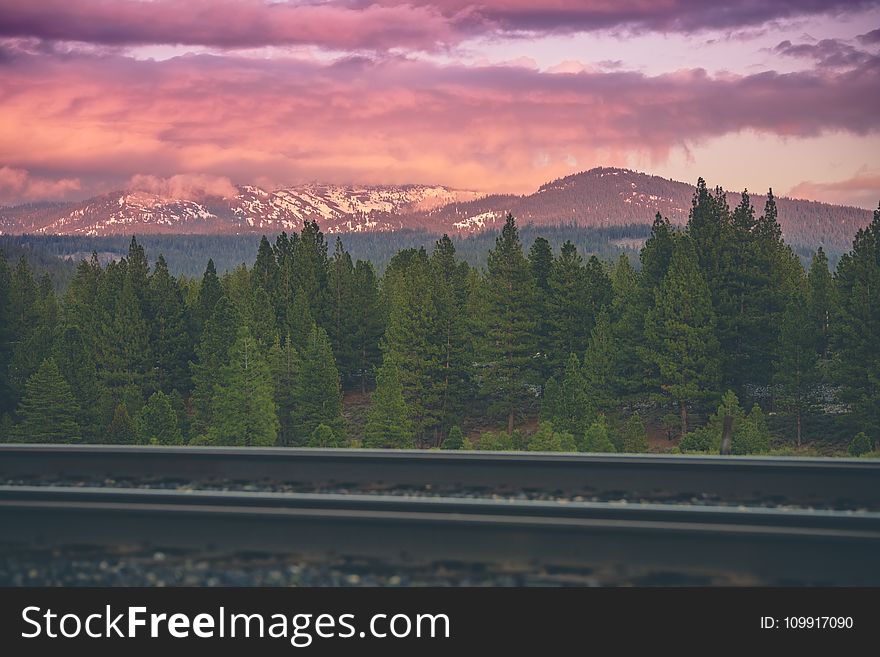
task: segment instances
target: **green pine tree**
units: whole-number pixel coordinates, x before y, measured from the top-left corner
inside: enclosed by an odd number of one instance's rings
[[[324,424],[319,424],[312,433],[308,443],[308,447],[321,448],[332,448],[341,447],[331,427]]]
[[[473,392],[472,374],[473,350],[465,315],[468,303],[468,280],[469,268],[466,263],[457,263],[455,257],[455,246],[446,234],[436,244],[430,260],[432,280],[432,296],[435,314],[434,319],[433,350],[437,355],[435,366],[434,385],[438,398],[438,415],[441,428],[449,427],[463,415],[465,407]],[[434,445],[440,443],[439,438],[435,438]]]
[[[214,313],[217,302],[224,296],[221,284],[217,274],[213,259],[209,259],[208,263],[199,288],[197,303],[194,310],[195,332],[196,336],[201,336],[204,326]]]
[[[152,445],[182,445],[184,441],[178,422],[177,416],[173,408],[169,397],[160,390],[151,395],[139,414],[138,423],[138,443]]]
[[[138,435],[137,428],[128,411],[125,403],[119,403],[115,409],[112,420],[106,432],[106,442],[115,445],[131,445],[138,442]]]
[[[171,276],[165,259],[160,254],[149,280],[148,289],[150,328],[150,348],[159,389],[169,393],[174,390],[188,391],[190,384],[190,370],[188,364],[193,357],[187,315],[179,282]]]
[[[682,237],[677,240],[669,270],[655,293],[654,307],[650,309],[645,318],[646,347],[641,350],[644,358],[655,366],[655,385],[661,396],[675,403],[680,411],[683,435],[687,433],[688,406],[710,399],[719,386],[718,344],[715,338],[715,320],[708,287],[698,267],[693,247],[689,238]]]
[[[819,247],[811,262],[807,277],[809,289],[810,318],[815,328],[817,341],[816,350],[821,361],[826,364],[830,358],[830,342],[832,330],[832,320],[836,306],[834,281],[829,268],[828,259],[823,249]]]
[[[459,426],[456,425],[451,428],[446,438],[441,445],[441,449],[448,450],[459,450],[464,448],[464,436]]]
[[[342,395],[339,377],[329,339],[324,329],[313,326],[300,350],[300,368],[293,394],[292,429],[292,444],[298,446],[305,445],[318,425],[326,424],[332,428],[338,437],[342,431]]]
[[[214,386],[221,369],[229,360],[229,352],[238,332],[240,320],[235,308],[226,297],[221,297],[214,306],[214,311],[205,324],[198,344],[195,349],[196,359],[195,363],[190,363],[194,388],[192,398],[195,413],[192,428],[193,435],[205,434],[212,421]]]
[[[551,423],[546,421],[539,423],[538,431],[529,438],[527,447],[528,451],[551,452],[574,452],[578,450],[572,433],[556,431]]]
[[[617,450],[611,439],[610,432],[604,415],[600,414],[584,433],[579,449],[584,452],[599,453],[605,453],[616,452]]]
[[[77,421],[81,429],[84,442],[95,443],[103,441],[103,433],[106,426],[106,418],[101,413],[100,402],[102,391],[93,357],[89,352],[82,331],[76,326],[66,326],[58,332],[53,349],[54,358],[62,375],[70,386],[80,410]]]
[[[344,250],[341,239],[337,236],[333,255],[329,262],[328,286],[327,295],[328,311],[327,330],[342,381],[348,385],[354,381],[356,375],[357,359],[355,340],[357,315],[354,311],[356,302],[355,293],[355,278],[354,267],[350,255]]]
[[[796,442],[799,447],[802,443],[802,418],[813,406],[815,394],[815,387],[819,381],[818,360],[819,355],[816,350],[821,344],[818,334],[819,328],[815,322],[808,296],[807,281],[803,280],[796,293],[790,300],[781,320],[777,358],[774,364],[774,382],[778,390],[775,400],[779,408],[794,419],[796,430]]]
[[[514,218],[508,213],[505,225],[492,250],[488,253],[488,268],[484,290],[486,297],[485,316],[483,320],[484,332],[482,344],[482,387],[490,403],[490,412],[502,412],[507,418],[508,434],[512,434],[516,417],[534,397],[536,340],[537,320],[534,315],[536,286],[522,248]]]
[[[634,413],[626,421],[621,428],[619,441],[620,451],[630,453],[646,453],[649,447],[647,437],[646,428],[638,413]]]
[[[398,366],[391,360],[387,360],[377,373],[377,386],[372,398],[372,404],[368,413],[365,431],[364,446],[371,448],[412,448],[414,436],[408,408],[404,397]]]
[[[80,411],[70,387],[61,374],[54,359],[50,357],[44,361],[26,383],[25,391],[17,412],[19,418],[18,435],[21,442],[36,443],[72,443],[79,442],[81,434],[77,419]]]
[[[596,403],[584,375],[583,370],[576,354],[570,354],[565,370],[558,383],[554,378],[547,382],[541,410],[541,419],[550,422],[558,430],[580,436],[592,422],[596,413]]]
[[[411,260],[406,268],[398,271],[388,295],[390,310],[383,346],[384,358],[392,360],[396,363],[417,442],[424,445],[437,444],[443,420],[444,384],[446,380],[442,371],[442,356],[438,324],[438,316],[433,293],[434,273],[427,258],[417,257]]]
[[[235,341],[229,350],[227,363],[218,372],[213,394],[211,423],[207,434],[210,443],[218,445],[269,446],[276,444],[279,425],[276,413],[271,372],[259,345],[246,326],[239,329]]]
[[[270,352],[269,361],[273,378],[275,403],[279,422],[279,432],[278,441],[279,445],[287,446],[293,443],[293,413],[295,402],[295,390],[300,369],[300,357],[289,335],[282,344],[277,338]]]
[[[831,338],[835,356],[833,381],[839,386],[841,400],[850,406],[858,423],[869,436],[880,435],[880,328],[880,207],[878,207],[869,226],[858,231],[854,239],[852,251],[840,258],[835,277],[837,302]]]
[[[353,342],[355,353],[355,374],[359,379],[362,392],[366,392],[368,383],[374,379],[376,368],[382,363],[379,342],[385,330],[384,316],[381,311],[378,282],[371,263],[366,261],[358,260],[355,265],[354,278],[354,297]]]

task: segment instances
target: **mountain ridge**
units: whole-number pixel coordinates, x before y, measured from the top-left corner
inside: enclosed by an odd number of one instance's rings
[[[359,232],[387,232],[410,228],[450,234],[477,232],[500,225],[509,211],[523,224],[598,227],[650,223],[658,211],[676,224],[685,224],[695,186],[627,169],[599,167],[546,182],[530,195],[495,194],[489,195],[437,185],[334,185],[312,184],[269,190],[250,185],[237,186],[238,194],[231,197],[209,196],[192,199],[163,197],[146,191],[119,190],[76,203],[38,203],[0,208],[0,233],[81,235],[100,236],[126,234],[227,234],[292,231],[314,219],[327,234]],[[872,214],[865,209],[778,196],[779,220],[786,238],[792,245],[846,249],[857,229],[869,223]],[[759,214],[766,196],[754,193],[751,201]],[[739,202],[739,193],[727,192],[731,207]]]

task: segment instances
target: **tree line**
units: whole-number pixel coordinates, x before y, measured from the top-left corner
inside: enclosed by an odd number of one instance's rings
[[[853,453],[871,452],[880,428],[880,208],[832,273],[821,247],[806,268],[782,238],[772,191],[759,215],[746,192],[732,209],[722,189],[711,190],[699,179],[686,226],[679,230],[658,214],[635,268],[625,253],[612,263],[584,257],[570,241],[557,250],[539,236],[526,251],[514,218],[509,215],[480,269],[459,258],[454,242],[445,235],[432,246],[398,250],[379,277],[370,261],[352,259],[339,238],[330,246],[316,223],[306,223],[300,232],[260,240],[255,262],[219,276],[210,259],[201,278],[173,277],[163,256],[150,268],[144,249],[133,237],[125,257],[102,266],[96,255],[79,263],[65,294],[58,296],[46,275],[36,280],[23,257],[13,267],[0,257],[0,428],[4,440],[165,444],[409,447],[610,451],[646,451],[646,423],[660,423],[684,451],[718,451],[724,416],[734,418],[733,452],[758,454],[772,448],[768,417],[782,418],[798,445],[815,436],[805,435],[804,418],[816,414],[845,416],[860,433],[853,441]],[[371,396],[362,426],[355,427],[343,416],[343,394]],[[523,431],[524,422],[538,416],[537,430]]]

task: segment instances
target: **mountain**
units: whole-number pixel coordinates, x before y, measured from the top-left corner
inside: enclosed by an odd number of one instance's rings
[[[633,224],[650,224],[658,211],[676,225],[686,224],[695,189],[693,185],[623,169],[611,168],[596,168],[549,182],[532,194],[523,196],[502,195],[486,197],[463,203],[452,203],[407,219],[405,224],[427,228],[443,226],[443,230],[472,232],[503,224],[505,213],[510,211],[521,224],[548,225],[575,225],[595,228]],[[821,245],[836,252],[848,251],[857,230],[870,222],[872,213],[861,208],[833,205],[814,201],[777,197],[779,220],[786,240],[794,246],[812,250]],[[752,204],[760,215],[766,200],[766,195],[750,194]],[[740,193],[727,192],[728,203],[733,209],[740,201]]]
[[[452,202],[475,198],[477,193],[427,185],[366,186],[307,185],[270,191],[252,186],[237,187],[238,194],[230,197],[208,196],[196,199],[171,198],[138,190],[112,192],[77,203],[39,203],[0,209],[0,233],[17,234],[23,233],[104,236],[124,234],[232,234],[251,232],[273,232],[299,230],[305,221],[317,220],[327,233],[398,230],[403,227],[402,218],[405,214],[426,211]]]
[[[597,168],[549,182],[530,195],[493,195],[480,197],[477,193],[427,185],[374,186],[307,185],[270,191],[251,186],[239,186],[237,196],[194,199],[169,198],[134,190],[114,192],[79,203],[41,203],[0,209],[0,232],[13,233],[101,235],[174,233],[191,234],[227,234],[299,230],[304,221],[316,220],[326,233],[377,232],[413,228],[439,233],[471,233],[499,226],[507,212],[512,212],[521,224],[602,227],[650,223],[657,211],[678,225],[686,222],[694,190],[692,185],[624,169]],[[848,250],[856,230],[870,222],[871,213],[864,209],[779,197],[779,219],[786,239],[794,246],[812,249],[820,245],[837,252]],[[752,201],[759,214],[766,198],[753,194]],[[731,208],[739,202],[739,193],[727,193]]]

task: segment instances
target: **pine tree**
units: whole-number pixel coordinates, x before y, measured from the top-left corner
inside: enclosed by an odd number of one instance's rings
[[[301,288],[309,305],[310,313],[319,326],[326,327],[326,307],[325,303],[328,284],[328,260],[327,245],[317,223],[313,221],[305,224],[294,247],[293,267],[292,271],[295,288]]]
[[[863,432],[859,432],[851,441],[848,447],[848,452],[850,456],[858,457],[871,452],[874,450],[874,442]]]
[[[566,241],[562,247],[559,256],[553,261],[548,281],[546,312],[549,326],[549,348],[548,359],[549,371],[556,375],[560,375],[570,354],[584,352],[594,320],[590,312],[586,275],[582,259],[576,248],[570,241]]]
[[[214,386],[221,369],[229,360],[229,352],[238,332],[240,321],[236,310],[226,297],[221,297],[215,305],[214,310],[204,326],[200,341],[196,347],[196,361],[190,364],[192,371],[192,378],[194,387],[192,399],[195,413],[192,430],[195,435],[204,434],[211,423],[213,406]]]
[[[549,292],[549,281],[553,263],[553,254],[549,243],[544,237],[537,237],[534,242],[529,252],[529,265],[537,287],[541,291],[545,293]]]
[[[12,350],[11,362],[9,366],[9,377],[17,393],[23,393],[25,384],[29,377],[37,370],[44,360],[52,355],[52,349],[57,329],[59,313],[53,287],[48,275],[44,275],[39,282],[31,308],[24,312],[30,324],[26,327],[20,327],[16,342]],[[19,284],[27,285],[26,274],[17,276]]]
[[[648,443],[646,430],[645,426],[638,413],[635,413],[626,420],[621,429],[619,443],[620,448],[619,451],[630,453],[644,453],[648,451]]]
[[[76,419],[81,429],[83,440],[90,443],[102,442],[103,431],[106,426],[106,417],[102,417],[100,411],[101,387],[93,358],[87,349],[86,342],[78,326],[67,326],[58,332],[53,349],[53,355],[62,375],[71,388],[80,411]]]
[[[108,444],[119,445],[128,445],[135,444],[138,440],[137,429],[135,424],[128,412],[126,405],[120,402],[116,407],[112,420],[107,430],[106,436]]]
[[[608,453],[617,451],[611,439],[609,430],[604,415],[600,414],[584,433],[582,441],[580,445],[580,451],[595,453]]]
[[[247,322],[253,336],[266,355],[278,337],[274,308],[271,303],[269,293],[261,286],[256,286],[252,294]]]
[[[252,282],[255,289],[259,288],[263,289],[272,301],[271,310],[275,310],[277,303],[273,297],[278,288],[279,274],[279,270],[275,252],[269,242],[265,235],[263,235],[259,244],[257,256],[252,272]]]
[[[608,363],[611,375],[610,382],[612,391],[616,393],[618,400],[640,394],[645,389],[645,367],[637,348],[644,342],[644,317],[649,306],[643,294],[643,286],[640,276],[633,268],[627,255],[621,254],[612,276],[613,299],[607,310],[607,319],[600,313],[594,328],[584,365],[588,380],[592,377],[589,372],[596,367],[591,363],[593,352],[605,355],[599,359],[599,364]],[[602,392],[593,383],[593,388],[596,393]],[[599,366],[598,371],[604,371]]]
[[[338,437],[341,431],[342,394],[339,377],[329,339],[324,329],[313,326],[300,351],[300,363],[301,367],[293,393],[292,432],[292,444],[298,446],[305,445],[318,425],[325,424],[333,428]]]
[[[441,387],[445,381],[442,370],[442,357],[438,325],[438,316],[433,293],[434,273],[427,258],[418,257],[412,259],[406,269],[399,271],[389,292],[390,312],[383,345],[383,359],[395,361],[417,441],[423,444],[437,444],[439,430],[444,419],[442,406],[444,391]]]
[[[126,261],[126,275],[131,285],[134,294],[137,299],[139,308],[142,314],[146,309],[145,302],[146,302],[149,272],[149,265],[144,248],[137,241],[134,235],[131,240]]]
[[[668,220],[657,213],[652,226],[651,233],[640,253],[641,271],[642,271],[641,280],[643,295],[647,303],[652,303],[655,289],[659,287],[669,268],[674,248],[674,238],[675,232]]]
[[[387,360],[377,373],[377,387],[373,395],[365,429],[364,447],[372,448],[412,448],[414,436],[408,408],[403,393],[398,367],[392,360]]]
[[[80,440],[80,429],[76,419],[80,412],[70,387],[61,374],[54,359],[50,357],[44,361],[33,375],[27,381],[24,394],[17,412],[20,422],[18,426],[19,439],[23,442],[34,443],[74,443]]]
[[[8,371],[12,355],[13,345],[13,335],[11,330],[10,313],[10,297],[11,275],[4,253],[0,250],[0,416],[7,417],[6,413],[13,408],[13,392],[9,380]]]
[[[799,447],[802,443],[802,419],[804,414],[810,410],[813,404],[814,388],[819,381],[817,348],[821,343],[818,336],[820,328],[814,320],[812,305],[809,300],[806,280],[803,280],[796,294],[791,298],[781,321],[777,358],[774,364],[774,382],[779,389],[776,401],[780,409],[794,418],[796,429],[796,441]]]
[[[574,438],[570,433],[554,430],[554,426],[550,422],[544,421],[539,424],[538,431],[529,438],[527,448],[528,451],[544,452],[573,452],[578,450]]]
[[[294,394],[300,369],[300,358],[288,334],[283,343],[277,339],[270,352],[269,361],[272,372],[275,396],[274,396],[279,424],[278,444],[284,446],[291,445],[293,438],[292,417],[295,401]]]
[[[472,373],[473,351],[465,315],[468,302],[468,266],[464,263],[458,264],[455,259],[455,246],[446,234],[437,242],[430,261],[432,281],[432,297],[434,308],[434,333],[431,337],[437,357],[435,380],[435,386],[438,397],[438,415],[441,428],[449,427],[462,416],[466,402],[472,395]],[[434,444],[438,444],[440,439],[435,437]]]
[[[153,359],[150,347],[150,328],[142,312],[136,288],[136,277],[126,273],[109,330],[107,341],[108,357],[105,363],[105,384],[118,399],[121,391],[128,387],[140,390],[142,394],[153,387],[153,371],[150,365]]]
[[[181,290],[177,280],[171,276],[165,258],[160,254],[149,280],[148,289],[150,328],[150,348],[159,389],[169,393],[173,390],[188,391],[190,384],[190,371],[188,365],[193,356],[190,338],[188,320]]]
[[[448,435],[441,445],[441,449],[448,450],[459,450],[464,448],[464,436],[459,426],[455,425],[449,431]]]
[[[329,263],[328,287],[327,296],[328,311],[327,330],[342,381],[349,385],[354,380],[357,361],[355,342],[356,333],[355,324],[357,317],[354,311],[356,302],[355,292],[354,269],[350,255],[344,250],[341,239],[337,237],[332,258]]]
[[[315,322],[315,320],[310,309],[310,303],[304,290],[300,287],[296,287],[293,296],[292,302],[286,313],[288,321],[287,331],[296,346],[299,348],[308,337]]]
[[[537,319],[535,332],[539,351],[535,364],[537,371],[538,380],[542,382],[542,391],[544,382],[554,374],[550,351],[553,347],[550,336],[552,331],[548,309],[550,297],[550,277],[553,266],[553,253],[549,242],[544,237],[537,237],[528,254],[529,265],[537,291],[534,312]]]
[[[267,446],[275,445],[279,428],[274,399],[274,391],[271,373],[261,349],[247,327],[243,326],[238,331],[236,339],[229,350],[227,363],[223,366],[218,374],[212,401],[212,413],[208,436],[210,443],[218,445]]]
[[[580,362],[576,354],[570,354],[565,370],[558,383],[555,379],[548,380],[541,411],[541,419],[550,422],[558,430],[580,436],[595,418],[596,404],[590,393]]]
[[[361,392],[366,392],[368,382],[374,378],[376,369],[382,361],[379,343],[385,329],[380,303],[378,282],[371,263],[359,259],[355,265],[354,278],[354,319],[353,340],[356,362],[355,374],[360,378]]]
[[[682,424],[682,434],[686,434],[688,406],[708,399],[718,387],[718,347],[715,335],[715,321],[708,287],[699,269],[690,238],[678,238],[669,270],[655,293],[654,307],[646,314],[645,325],[646,347],[642,350],[643,356],[656,367],[656,386],[662,397],[673,401],[679,408]]]
[[[624,389],[624,384],[618,369],[622,363],[621,348],[613,331],[608,311],[601,311],[599,315],[590,337],[589,344],[585,354],[583,366],[583,375],[586,397],[591,400],[593,408],[608,412],[618,399],[618,391]]]
[[[731,453],[736,455],[759,454],[768,452],[770,448],[770,436],[765,417],[760,407],[755,404],[740,426],[734,431],[731,443]]]
[[[139,414],[138,429],[138,443],[152,445],[180,445],[184,442],[177,418],[168,396],[161,391],[157,391],[151,395]]]
[[[514,218],[509,213],[502,233],[496,240],[495,248],[489,252],[485,289],[486,299],[485,332],[483,336],[483,388],[490,402],[490,411],[501,412],[507,416],[508,434],[512,434],[516,415],[534,396],[533,384],[535,376],[533,361],[537,350],[536,335],[537,322],[533,312],[536,289],[527,261],[523,253]]]
[[[308,447],[321,448],[330,448],[341,447],[331,427],[324,424],[319,424],[312,433],[308,443]]]
[[[194,314],[196,335],[200,336],[206,323],[214,313],[215,307],[220,298],[224,296],[221,284],[216,271],[213,259],[209,259],[207,265],[198,293],[198,299]]]
[[[878,207],[869,226],[858,231],[854,239],[852,251],[841,257],[835,276],[837,304],[832,331],[832,346],[836,354],[834,373],[834,380],[840,388],[840,398],[851,407],[857,421],[869,436],[880,436],[880,324],[880,207]]]
[[[816,336],[817,342],[816,349],[822,362],[827,362],[830,357],[830,342],[832,330],[832,320],[835,309],[835,290],[833,278],[829,269],[828,259],[821,245],[812,259],[807,277],[809,287],[810,319],[816,330]]]

